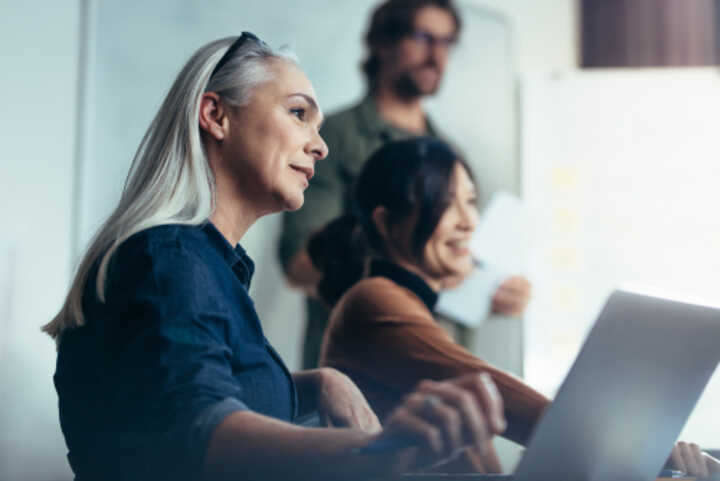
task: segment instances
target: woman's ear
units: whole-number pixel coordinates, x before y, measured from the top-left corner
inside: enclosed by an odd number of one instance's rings
[[[406,233],[410,231],[402,225],[390,225],[388,210],[383,206],[378,206],[373,210],[372,219],[374,225],[381,238],[383,246],[384,252],[390,259],[409,259],[409,245],[405,237]]]
[[[227,127],[227,119],[226,110],[223,106],[217,93],[213,92],[205,92],[202,96],[200,101],[199,116],[199,124],[202,131],[211,136],[215,140],[220,141],[224,139]]]
[[[378,206],[373,210],[372,217],[373,223],[378,232],[383,239],[386,244],[390,239],[390,234],[387,220],[388,214],[387,209],[383,206]]]

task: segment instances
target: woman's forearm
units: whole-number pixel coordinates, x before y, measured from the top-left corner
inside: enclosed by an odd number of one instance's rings
[[[382,431],[373,433],[347,428],[316,429],[300,427],[250,411],[235,412],[226,417],[214,430],[209,441],[204,463],[205,479],[228,480],[247,479],[292,481],[297,480],[366,480],[370,478],[421,469],[448,458],[462,448],[472,446],[482,450],[493,435],[499,433],[505,425],[501,402],[490,376],[471,374],[463,377],[441,382],[424,381],[389,416]],[[354,449],[366,446],[376,440],[381,443],[402,441],[407,448],[379,454],[358,454]]]
[[[551,400],[527,384],[521,379],[505,371],[488,364],[483,369],[491,375],[501,394],[505,405],[508,427],[503,436],[519,444],[526,446],[532,433]]]
[[[254,479],[288,481],[314,479],[364,479],[380,473],[386,465],[385,461],[375,456],[370,457],[353,454],[352,449],[367,444],[375,436],[358,430],[346,429],[313,429],[296,426],[249,411],[242,411],[231,414],[214,430],[206,453],[205,464],[206,480],[221,480]]]

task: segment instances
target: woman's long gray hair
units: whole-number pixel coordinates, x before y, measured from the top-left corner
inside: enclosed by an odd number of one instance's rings
[[[128,238],[139,231],[163,224],[200,224],[209,218],[214,209],[215,197],[214,178],[203,148],[198,120],[201,97],[207,91],[217,92],[224,101],[236,107],[248,103],[254,87],[271,79],[272,73],[269,64],[277,60],[294,61],[292,55],[274,51],[261,41],[246,41],[218,71],[212,74],[214,68],[237,37],[229,37],[209,43],[196,51],[179,73],[143,138],[134,157],[119,204],[94,236],[78,268],[63,307],[53,320],[42,328],[59,343],[64,331],[85,324],[81,301],[89,275],[97,260],[101,259],[95,286],[98,297],[103,303],[105,299],[105,284],[109,260],[117,248]]]

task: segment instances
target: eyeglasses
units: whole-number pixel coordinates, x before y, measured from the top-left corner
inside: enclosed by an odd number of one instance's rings
[[[222,67],[226,64],[245,42],[249,40],[257,42],[264,43],[264,42],[251,32],[243,31],[239,37],[235,41],[228,49],[218,62],[211,73],[210,77],[214,76]]]
[[[449,50],[457,44],[457,36],[454,35],[445,37],[438,37],[427,31],[423,30],[415,30],[409,34],[409,38],[419,45],[421,45],[427,48],[431,48],[437,45]]]

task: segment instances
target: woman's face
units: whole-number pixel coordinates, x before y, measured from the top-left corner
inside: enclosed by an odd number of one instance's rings
[[[313,87],[302,71],[293,63],[286,61],[274,61],[267,66],[273,76],[270,80],[254,88],[248,104],[230,112],[230,134],[223,143],[223,159],[228,162],[239,193],[260,210],[262,214],[284,210],[295,210],[301,207],[304,201],[304,193],[314,172],[315,162],[327,156],[328,148],[318,133],[323,117],[318,105]]]
[[[473,262],[469,246],[471,236],[476,227],[478,218],[477,196],[475,187],[466,170],[460,163],[456,163],[453,173],[452,182],[451,203],[443,214],[438,224],[423,250],[423,256],[420,268],[425,275],[441,285],[455,284],[470,273],[473,267]]]

